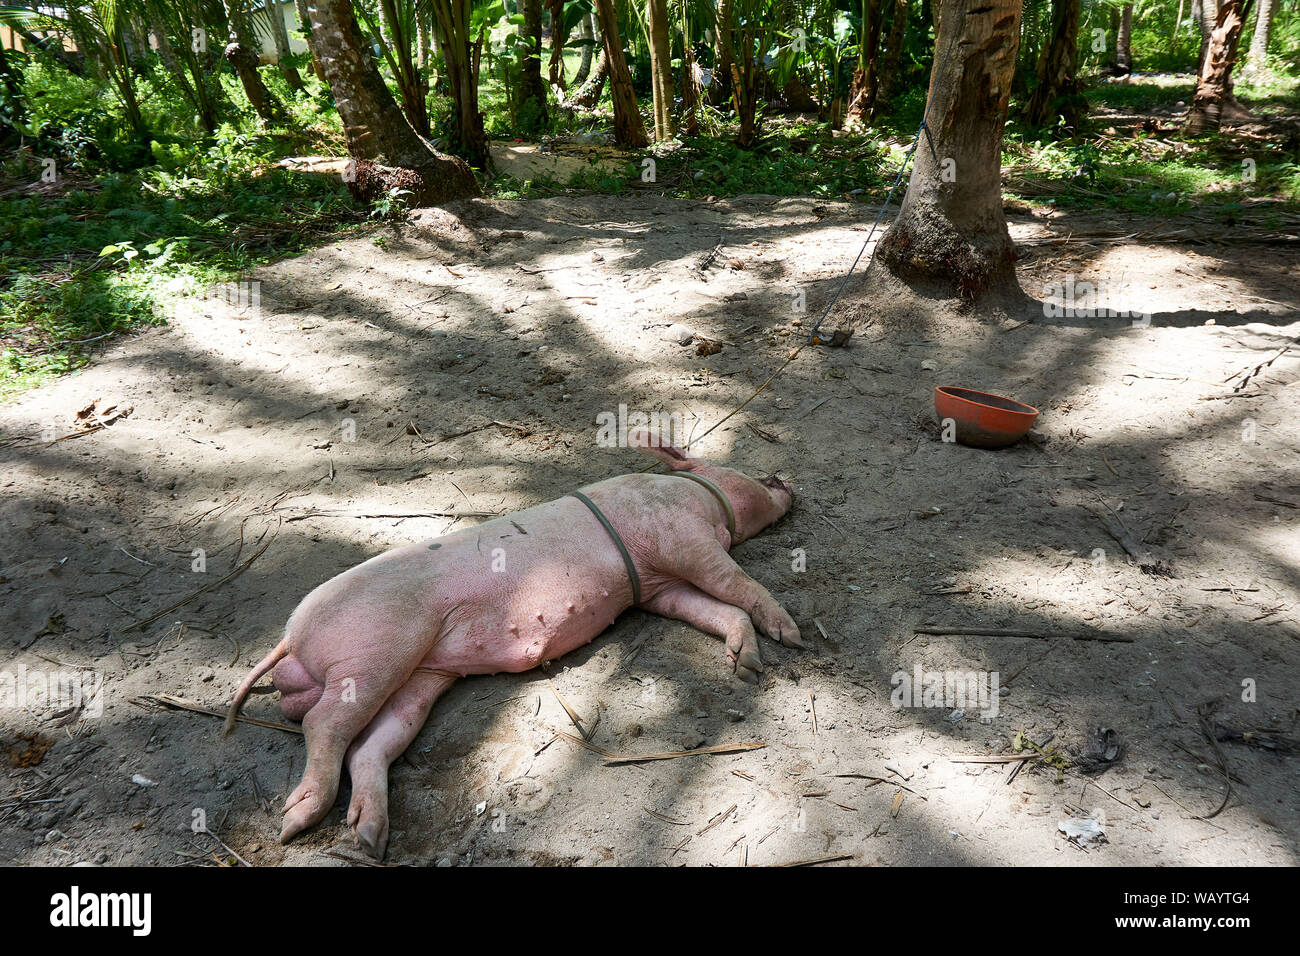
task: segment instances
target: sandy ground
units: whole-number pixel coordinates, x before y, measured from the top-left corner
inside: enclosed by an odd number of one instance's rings
[[[1061,236],[1150,234],[1169,223],[1015,215],[1023,287],[1034,296],[1070,277],[1102,284],[1102,307],[1151,313],[1149,328],[1107,317],[923,314],[865,297],[856,279],[831,324],[858,321],[847,349],[807,348],[749,405],[694,447],[704,457],[793,480],[800,495],[790,516],[735,554],[791,611],[817,647],[801,653],[766,643],[767,675],[754,689],[727,674],[720,643],[684,625],[632,611],[590,646],[536,672],[459,681],[393,771],[390,863],[766,864],[838,855],[858,864],[1296,864],[1300,830],[1295,769],[1300,581],[1300,352],[1282,354],[1234,395],[1235,373],[1266,362],[1300,334],[1300,285],[1293,247],[1061,242]],[[111,344],[91,367],[1,409],[0,669],[38,682],[59,672],[102,682],[102,695],[78,708],[0,697],[0,861],[202,865],[237,854],[249,863],[341,865],[359,856],[341,819],[348,789],[322,825],[282,848],[277,807],[304,767],[299,735],[247,724],[222,739],[218,719],[141,701],[162,693],[220,709],[312,586],[380,551],[550,498],[643,463],[626,449],[596,447],[597,414],[619,410],[675,413],[697,435],[751,395],[787,358],[862,242],[874,208],[758,196],[718,202],[576,196],[528,203],[484,202],[422,212],[378,237],[330,245],[256,273],[258,301],[223,293],[178,302],[170,326]],[[935,384],[958,384],[1012,395],[1041,409],[1037,441],[992,453],[943,442],[931,408]],[[974,706],[893,707],[891,678],[917,668],[999,675],[995,717]],[[616,766],[556,734],[574,731],[548,678],[605,751],[637,754],[761,740],[762,750]],[[1171,572],[1153,576],[1131,562],[1097,516],[1113,513]],[[1019,735],[1060,752],[1071,766],[958,761],[1011,753]],[[923,623],[1034,630],[1041,638],[914,634]],[[1098,726],[1122,745],[1116,759],[1089,766],[1083,751]],[[1107,841],[1080,847],[1058,829],[1094,816]],[[272,695],[251,700],[248,715],[280,720]],[[1078,631],[1131,642],[1073,641]],[[697,335],[683,347],[674,322]]]

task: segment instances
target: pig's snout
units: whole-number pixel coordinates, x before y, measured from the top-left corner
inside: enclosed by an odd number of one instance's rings
[[[784,481],[774,475],[761,479],[761,484],[770,489],[785,491],[793,500],[794,496],[794,492],[792,487],[789,483]]]

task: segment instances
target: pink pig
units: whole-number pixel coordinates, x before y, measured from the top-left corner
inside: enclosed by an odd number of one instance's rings
[[[728,663],[739,678],[755,684],[763,665],[755,629],[788,647],[803,647],[793,618],[727,554],[729,549],[782,518],[793,502],[791,485],[777,479],[754,480],[733,469],[702,462],[642,431],[629,436],[629,443],[682,474],[624,474],[583,488],[588,502],[571,495],[434,540],[390,550],[332,578],[312,591],[291,614],[282,642],[244,679],[229,710],[226,733],[256,681],[273,668],[284,716],[303,722],[309,759],[302,780],[285,802],[282,843],[321,820],[335,801],[342,767],[346,763],[353,787],[347,819],[361,845],[375,858],[383,857],[389,835],[387,768],[416,737],[437,698],[460,676],[526,671],[590,642],[632,604],[724,638]]]

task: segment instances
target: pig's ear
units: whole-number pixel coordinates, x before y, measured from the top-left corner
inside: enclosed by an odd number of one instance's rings
[[[627,437],[628,446],[657,459],[674,470],[689,471],[699,463],[681,449],[661,439],[657,434],[645,429],[632,431]]]

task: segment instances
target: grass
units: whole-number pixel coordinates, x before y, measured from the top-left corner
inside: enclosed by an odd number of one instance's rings
[[[247,158],[223,170],[192,168],[174,175],[158,169],[138,174],[113,174],[73,184],[66,191],[39,196],[21,194],[0,200],[0,343],[4,343],[0,373],[0,400],[86,363],[92,342],[115,332],[162,321],[161,303],[173,294],[236,278],[262,263],[301,250],[313,241],[365,220],[341,185],[319,176],[280,169],[265,170]],[[243,136],[230,141],[231,150],[250,149]]]
[[[267,76],[268,85],[295,108],[287,132],[265,132],[251,116],[236,114],[209,139],[184,138],[160,124],[152,149],[154,166],[116,171],[104,168],[109,157],[58,148],[69,141],[84,142],[86,124],[97,128],[113,117],[99,104],[94,111],[60,113],[47,103],[43,136],[0,168],[0,400],[5,400],[86,363],[96,347],[113,334],[165,321],[164,305],[173,295],[236,279],[251,269],[365,222],[365,212],[355,206],[342,184],[325,177],[273,167],[274,160],[298,152],[338,152],[342,137],[318,95],[292,101],[278,76]],[[41,182],[42,156],[57,156],[54,182]]]

